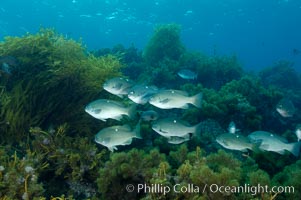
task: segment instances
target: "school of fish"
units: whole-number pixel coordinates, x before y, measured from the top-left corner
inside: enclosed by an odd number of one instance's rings
[[[121,77],[116,77],[106,81],[103,86],[104,90],[121,98],[128,97],[133,103],[129,105],[125,105],[120,102],[107,99],[98,99],[88,104],[85,108],[86,112],[95,118],[105,121],[108,119],[113,119],[119,121],[125,116],[130,119],[134,119],[137,113],[136,108],[138,104],[142,105],[149,104],[160,109],[188,109],[191,105],[197,108],[201,108],[203,94],[201,92],[197,94],[190,96],[185,91],[169,89],[160,89],[153,85],[137,84],[133,81],[129,79]],[[160,118],[159,114],[154,110],[140,111],[140,119],[134,128],[127,124],[120,126],[110,126],[99,131],[95,136],[95,142],[107,147],[111,151],[117,150],[117,146],[122,145],[131,145],[133,138],[142,139],[140,132],[140,121],[150,121],[153,131],[166,138],[168,143],[173,144],[180,144],[189,140],[198,134],[200,129],[201,123],[193,125],[176,117]],[[228,132],[222,133],[216,137],[216,142],[226,149],[246,152],[250,150],[270,151],[283,154],[287,151],[291,153],[295,156],[299,156],[301,145],[301,126],[298,125],[295,132],[298,140],[297,142],[289,143],[285,138],[269,132],[263,131],[256,131],[251,133],[246,137],[238,133],[240,130],[236,128],[235,122],[231,121],[228,128]],[[288,99],[283,99],[276,105],[276,111],[283,117],[291,117],[295,110],[293,105]],[[198,76],[191,71],[183,70],[178,73],[181,78],[186,79],[194,79]]]

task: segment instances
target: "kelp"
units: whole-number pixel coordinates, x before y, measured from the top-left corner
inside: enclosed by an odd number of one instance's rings
[[[12,73],[9,81],[5,88],[11,99],[9,102],[1,106],[1,118],[9,123],[6,134],[7,138],[21,139],[29,128],[31,126],[38,126],[45,127],[59,124],[63,122],[69,122],[76,133],[91,133],[91,119],[87,117],[84,111],[84,106],[102,94],[102,85],[105,80],[111,77],[119,75],[122,65],[118,57],[112,55],[108,55],[101,57],[96,57],[88,53],[82,43],[66,38],[50,29],[41,29],[36,35],[28,34],[22,37],[6,37],[4,42],[0,43],[0,55],[8,55],[13,56],[18,59],[20,63],[16,68],[12,69]]]
[[[176,24],[166,24],[157,26],[152,36],[143,52],[142,56],[146,64],[145,70],[138,79],[143,80],[152,84],[154,84],[160,87],[165,87],[173,85],[176,79],[176,73],[179,67],[179,62],[180,58],[185,51],[184,45],[180,39],[180,26]]]
[[[163,25],[160,25],[155,28],[154,32],[145,49],[144,48],[143,56],[147,62],[148,63],[152,66],[156,66],[165,59],[172,60],[179,60],[180,56],[181,56],[185,49],[180,39],[180,33],[181,29],[179,25],[175,24],[167,24]]]

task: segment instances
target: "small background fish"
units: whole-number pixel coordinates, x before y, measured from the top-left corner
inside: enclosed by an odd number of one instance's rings
[[[128,95],[129,90],[134,84],[135,83],[131,80],[126,78],[120,77],[116,77],[111,79],[110,79],[105,82],[103,86],[104,89],[112,94],[116,95],[117,96],[122,98],[123,96]]]
[[[191,80],[197,79],[197,73],[194,72],[188,69],[183,69],[181,70],[177,73],[180,77],[184,79]]]
[[[0,70],[7,74],[11,74],[12,68],[17,67],[19,64],[19,62],[15,57],[11,56],[1,56],[0,59]]]
[[[293,117],[294,113],[295,113],[296,109],[294,105],[291,100],[287,98],[284,98],[280,100],[276,107],[276,111],[283,117],[285,118],[292,117]]]

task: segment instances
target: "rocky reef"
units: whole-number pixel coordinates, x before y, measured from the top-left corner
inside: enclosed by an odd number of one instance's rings
[[[114,199],[123,199],[299,199],[301,171],[300,156],[296,158],[288,153],[281,155],[274,152],[265,152],[257,150],[246,152],[240,152],[223,149],[215,140],[217,135],[227,132],[229,122],[234,121],[244,136],[255,130],[266,130],[284,136],[291,142],[298,141],[294,132],[301,119],[300,111],[301,93],[299,85],[300,75],[294,71],[291,64],[284,62],[277,63],[257,74],[245,72],[235,56],[210,56],[197,52],[188,51],[180,40],[181,28],[175,24],[157,26],[145,49],[141,51],[134,47],[126,48],[121,45],[112,48],[89,52],[82,42],[67,38],[51,29],[41,29],[37,34],[27,34],[21,37],[6,37],[0,44],[0,56],[18,60],[13,66],[7,63],[5,71],[0,72],[0,200],[13,199]],[[98,98],[118,99],[103,90],[102,86],[106,79],[121,76],[162,88],[171,88],[184,91],[190,95],[203,92],[202,109],[193,107],[183,110],[164,111],[154,108],[149,104],[137,106],[137,116],[134,120],[125,119],[120,122],[109,120],[105,123],[91,117],[84,111],[85,105]],[[200,122],[198,134],[182,145],[169,144],[166,138],[153,133],[150,122],[141,122],[140,127],[142,140],[134,141],[131,145],[120,147],[118,151],[112,152],[94,142],[94,135],[100,130],[109,125],[119,125],[125,121],[134,125],[138,123],[139,112],[153,108],[163,116],[177,116],[193,125]],[[283,97],[290,99],[297,109],[292,118],[282,118],[274,108]],[[252,192],[259,185],[270,187],[277,186],[281,187],[290,186],[295,188],[294,192]],[[183,68],[196,72],[197,78],[193,80],[183,80],[176,73]],[[231,191],[215,191],[217,186],[231,186]],[[240,186],[250,189],[247,192],[233,191]],[[129,99],[119,99],[125,104],[129,104]],[[295,80],[293,84],[284,80]]]

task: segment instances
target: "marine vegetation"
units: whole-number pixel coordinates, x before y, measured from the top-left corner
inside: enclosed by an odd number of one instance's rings
[[[208,88],[212,88],[217,90],[227,83],[231,81],[240,79],[243,75],[243,69],[236,56],[235,55],[231,56],[209,56],[198,53],[186,52],[181,58],[180,62],[180,66],[186,66],[191,68],[195,70],[198,76],[197,79],[204,87]]]
[[[176,24],[169,24],[157,26],[155,30],[153,35],[146,46],[142,55],[148,67],[146,68],[141,77],[141,79],[145,80],[150,83],[161,87],[163,86],[172,85],[172,81],[174,81],[176,77],[176,73],[179,67],[178,62],[180,58],[185,51],[184,45],[182,43],[180,39],[180,26]],[[148,75],[151,74],[151,76]]]
[[[161,64],[159,63],[165,60],[177,61],[184,52],[185,48],[181,41],[180,36],[180,32],[181,30],[179,25],[175,24],[168,24],[166,25],[161,25],[156,27],[153,34],[144,50],[143,56],[147,63],[148,63],[152,66],[157,66]]]
[[[297,189],[296,188],[301,188],[301,184],[299,180],[300,180],[301,176],[301,160],[298,160],[297,162],[291,165],[285,167],[283,171],[281,172],[280,172],[273,177],[273,181],[277,183],[278,185],[289,186],[294,186],[295,190],[293,191],[292,187],[291,190],[292,191],[285,193],[283,199],[295,199],[296,197],[300,197],[301,193],[301,191]]]
[[[75,133],[90,132],[92,126],[83,109],[83,105],[87,102],[97,97],[102,91],[100,85],[109,77],[119,75],[122,65],[117,57],[112,55],[108,55],[103,57],[96,57],[88,53],[82,43],[66,38],[50,29],[41,29],[36,35],[28,34],[21,37],[6,37],[4,41],[0,43],[0,56],[8,55],[13,56],[19,61],[19,65],[11,69],[11,75],[6,85],[2,85],[3,90],[9,98],[6,98],[5,102],[1,102],[1,109],[0,114],[1,118],[5,123],[0,125],[1,130],[6,133],[5,136],[1,135],[2,140],[19,140],[24,137],[30,126],[37,126],[44,127],[55,126],[63,122],[70,123]]]
[[[301,88],[301,81],[300,77],[296,71],[293,67],[294,64],[292,62],[284,61],[278,61],[271,66],[264,69],[259,73],[259,75],[262,81],[265,86],[271,85],[278,88],[292,90],[297,90]]]
[[[25,157],[20,158],[17,152],[18,151],[14,151],[8,147],[1,147],[0,152],[0,199],[24,199],[26,200],[34,198],[32,197],[38,198],[43,196],[44,189],[42,184],[38,181],[39,177],[39,171],[37,171],[37,168],[42,168],[44,163],[40,163],[38,159],[37,160],[37,155],[33,152],[28,151]],[[12,153],[8,154],[9,150]]]
[[[82,42],[67,38],[51,29],[42,29],[36,34],[27,34],[21,37],[6,37],[0,44],[0,61],[3,67],[0,76],[0,199],[69,199],[145,199],[252,199],[256,200],[291,199],[300,199],[300,177],[301,165],[299,152],[294,152],[295,157],[284,149],[280,152],[275,148],[271,150],[271,140],[250,143],[246,136],[256,131],[269,133],[270,138],[274,134],[292,144],[300,139],[299,134],[301,95],[298,79],[300,76],[289,63],[281,62],[256,74],[245,73],[236,56],[209,56],[201,53],[188,51],[180,40],[180,26],[174,24],[158,25],[144,50],[140,51],[133,46],[126,48],[121,45],[89,52]],[[287,115],[279,115],[279,104],[283,110],[287,102],[295,109]],[[133,132],[135,136],[120,135],[124,141],[115,141],[111,134]],[[167,104],[174,95],[175,91],[180,94],[176,102],[182,105]],[[268,191],[258,190],[259,186],[270,188],[274,186],[282,191]],[[218,190],[218,186],[228,186],[232,191]],[[239,143],[229,144],[237,135],[240,136]],[[295,80],[295,86],[291,81],[286,82],[285,78]]]
[[[162,175],[158,173],[158,169],[161,168],[165,169],[165,171],[159,172],[165,174],[167,170],[162,165],[162,163],[166,163],[166,160],[164,154],[160,154],[158,150],[154,149],[149,152],[146,152],[142,150],[133,149],[128,152],[122,152],[110,154],[110,159],[106,162],[104,167],[99,170],[99,176],[97,180],[98,187],[103,199],[117,199],[122,196],[126,199],[135,199],[144,195],[143,193],[140,194],[136,192],[128,192],[124,186],[128,184],[136,185],[140,183],[147,183],[151,184],[151,180],[156,176]]]

